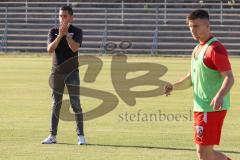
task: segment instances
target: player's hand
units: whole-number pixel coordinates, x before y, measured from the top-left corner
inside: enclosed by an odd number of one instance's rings
[[[64,22],[63,21],[60,25],[59,30],[59,36],[62,37],[66,35],[67,35],[69,26],[68,23]]]
[[[210,105],[211,107],[212,105],[213,109],[217,111],[222,109],[223,101],[223,97],[217,96],[215,96],[211,102]]]
[[[170,94],[173,90],[173,85],[169,84],[164,87],[165,91],[164,92],[166,96],[169,96]]]

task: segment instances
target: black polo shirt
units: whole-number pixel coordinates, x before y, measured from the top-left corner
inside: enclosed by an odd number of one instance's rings
[[[68,63],[68,67],[74,68],[78,68],[78,60],[77,55],[78,57],[78,51],[74,52],[71,49],[68,45],[66,38],[66,36],[63,36],[53,54],[53,68],[55,68],[59,66],[68,60],[71,60],[71,63]],[[72,25],[70,25],[68,31],[69,36],[71,36],[74,41],[79,43],[81,47],[82,39],[82,30]],[[48,44],[49,44],[55,40],[55,39],[58,35],[59,31],[58,27],[53,27],[55,28],[51,28],[48,34]]]

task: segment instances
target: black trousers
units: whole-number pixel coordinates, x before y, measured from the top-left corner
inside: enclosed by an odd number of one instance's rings
[[[79,97],[80,95],[80,89],[79,91],[80,85],[79,72],[80,71],[76,70],[68,74],[53,72],[51,74],[50,81],[50,85],[52,88],[52,107],[51,124],[50,131],[51,135],[56,136],[58,127],[60,112],[62,106],[62,102],[64,91],[66,85],[67,89],[69,95],[71,107],[72,107],[75,117],[76,124],[77,128],[76,130],[78,135],[84,135],[83,122],[83,115]]]

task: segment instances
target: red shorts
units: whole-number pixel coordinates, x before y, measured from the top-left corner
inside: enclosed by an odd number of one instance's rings
[[[194,137],[196,145],[197,144],[204,145],[219,145],[220,141],[222,125],[227,112],[226,110],[222,110],[224,111],[212,112],[194,112],[194,117],[195,139]]]

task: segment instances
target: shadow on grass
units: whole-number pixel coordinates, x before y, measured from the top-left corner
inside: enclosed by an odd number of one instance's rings
[[[125,148],[130,148],[147,149],[152,149],[169,150],[184,151],[188,151],[195,152],[196,150],[191,148],[187,148],[173,147],[164,147],[152,146],[136,145],[122,145],[106,144],[93,144],[89,143],[86,145],[80,145],[83,146],[93,146],[108,147]],[[218,151],[226,153],[235,154],[240,154],[240,152],[238,151],[222,150],[218,150]],[[58,143],[56,144],[72,145],[76,145],[78,144],[68,143]]]

